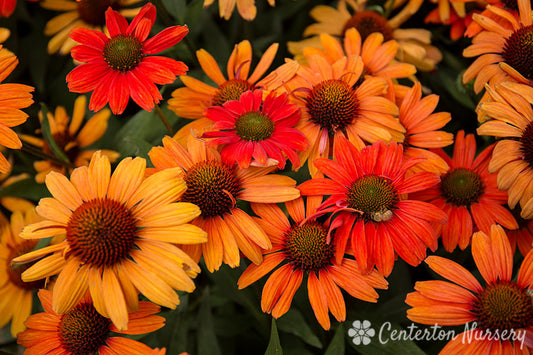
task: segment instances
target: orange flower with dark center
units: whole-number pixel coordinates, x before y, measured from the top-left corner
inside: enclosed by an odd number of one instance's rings
[[[97,311],[96,306],[87,292],[66,314],[57,314],[52,307],[52,291],[40,290],[38,295],[45,312],[32,315],[25,321],[28,329],[17,336],[17,342],[25,348],[27,353],[44,354],[58,353],[74,355],[105,354],[115,353],[120,354],[151,354],[153,350],[141,342],[125,337],[117,337],[113,333],[136,335],[143,334],[155,331],[164,326],[165,319],[154,314],[160,312],[160,307],[150,302],[141,301],[138,305],[138,309],[129,313],[127,330],[121,330],[114,326],[112,322]]]
[[[258,223],[263,226],[272,242],[272,249],[264,252],[264,261],[258,265],[253,264],[248,266],[239,279],[238,285],[241,290],[274,270],[264,285],[261,300],[261,309],[277,319],[289,310],[294,295],[301,285],[306,282],[310,304],[319,323],[327,331],[330,327],[329,310],[340,323],[347,317],[341,288],[354,297],[369,302],[376,302],[378,295],[375,288],[386,289],[388,283],[374,269],[364,274],[353,259],[343,256],[339,263],[335,257],[337,245],[333,242],[336,232],[330,232],[329,223],[321,222],[312,217],[323,198],[312,196],[307,198],[307,206],[301,198],[285,203],[290,219],[285,214],[276,204],[252,204],[253,211],[259,216]]]
[[[342,33],[346,33],[347,30],[351,28],[355,28],[361,35],[363,41],[371,34],[375,32],[380,32],[383,36],[385,41],[393,39],[393,30],[389,24],[387,19],[379,14],[373,11],[362,11],[354,13],[350,19],[345,23]]]
[[[448,223],[444,225],[435,225],[436,233],[441,235],[444,247],[450,253],[458,246],[463,250],[470,244],[472,233],[478,230],[488,233],[492,224],[499,224],[509,229],[518,229],[517,223],[512,215],[504,206],[507,200],[506,192],[498,190],[496,174],[491,174],[488,169],[491,154],[493,154],[494,145],[487,147],[476,158],[475,154],[477,148],[474,135],[470,134],[465,136],[464,131],[459,131],[456,136],[453,157],[449,157],[442,149],[434,151],[445,161],[448,167],[447,172],[441,173],[441,183],[432,188],[411,194],[413,198],[429,202],[444,210],[448,216]]]
[[[497,351],[505,353],[527,352],[533,350],[529,347],[531,335],[533,331],[533,303],[531,295],[533,252],[529,252],[522,262],[516,281],[512,278],[513,256],[509,242],[502,228],[498,225],[492,225],[489,235],[477,231],[472,238],[472,253],[476,266],[486,283],[483,287],[474,276],[462,266],[450,260],[436,256],[429,256],[425,261],[433,271],[450,281],[422,281],[415,284],[416,291],[407,295],[406,303],[412,307],[407,312],[407,317],[414,322],[431,325],[437,324],[447,326],[461,325],[476,321],[477,327],[455,336],[439,354],[454,354],[475,352],[487,354]],[[487,334],[510,334],[514,332],[517,337],[521,335],[525,337],[525,344],[521,341],[503,337],[488,337]]]

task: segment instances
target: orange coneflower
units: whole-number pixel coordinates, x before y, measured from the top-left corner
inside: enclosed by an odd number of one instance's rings
[[[314,178],[299,185],[302,195],[331,195],[319,208],[318,214],[331,213],[331,229],[337,229],[334,240],[336,261],[340,264],[349,240],[355,257],[363,271],[370,271],[375,264],[382,275],[387,276],[391,273],[396,254],[410,264],[417,266],[425,257],[427,247],[434,251],[437,247],[437,237],[429,222],[445,223],[447,217],[442,210],[429,203],[407,198],[407,194],[429,188],[437,184],[440,180],[437,174],[429,172],[414,173],[406,178],[405,172],[425,158],[413,158],[403,163],[403,146],[394,142],[387,145],[380,141],[364,148],[359,152],[356,147],[343,137],[339,137],[334,146],[334,160],[320,158],[315,161],[315,165],[327,178]]]
[[[200,271],[199,266],[173,243],[189,244],[201,243],[206,240],[206,233],[197,227],[187,223],[200,214],[198,206],[188,203],[176,202],[186,189],[180,169],[168,169],[145,178],[146,160],[141,158],[127,158],[121,161],[112,175],[109,159],[97,151],[93,156],[88,167],[82,166],[73,170],[70,180],[60,173],[52,172],[47,175],[45,183],[53,197],[40,199],[37,211],[45,220],[28,226],[22,230],[21,237],[29,239],[40,239],[62,234],[67,236],[63,242],[36,250],[15,259],[16,264],[41,259],[22,274],[22,279],[27,282],[59,274],[54,288],[53,309],[58,314],[67,312],[75,306],[88,289],[97,311],[105,317],[109,317],[118,329],[126,329],[128,322],[128,312],[138,309],[138,291],[157,304],[172,308],[179,304],[179,298],[174,289],[190,292],[196,287],[191,279]]]
[[[257,12],[255,4],[255,0],[241,0],[237,1],[233,0],[218,0],[219,4],[219,16],[226,20],[230,19],[236,6],[240,16],[244,19],[250,21],[255,19]],[[203,4],[204,8],[209,6],[214,3],[215,0],[204,0]],[[268,0],[268,4],[271,6],[275,6],[275,0]]]
[[[486,354],[499,353],[503,354],[526,353],[533,351],[533,304],[531,296],[531,287],[533,283],[533,252],[528,253],[522,263],[516,281],[512,281],[513,254],[505,233],[499,225],[492,225],[489,236],[480,231],[472,236],[472,255],[479,271],[486,283],[484,288],[471,273],[460,265],[450,260],[436,256],[429,256],[425,261],[434,272],[451,281],[422,281],[415,284],[416,291],[407,295],[406,303],[412,307],[407,312],[407,317],[414,322],[431,325],[437,324],[447,326],[462,325],[471,322],[477,322],[477,328],[468,330],[454,337],[439,354],[460,354],[473,353]],[[503,336],[503,332],[515,332],[516,337],[525,336],[525,341],[509,341],[510,337],[502,341],[496,334]],[[492,337],[486,336],[492,333]]]
[[[53,139],[58,146],[65,154],[71,164],[76,167],[87,165],[96,149],[85,149],[94,143],[103,136],[106,131],[109,117],[111,113],[108,109],[104,109],[95,114],[81,127],[86,112],[87,100],[86,96],[80,96],[75,100],[72,118],[69,117],[64,107],[58,106],[53,114],[48,112],[47,117]],[[51,171],[66,173],[66,167],[50,160],[34,161],[34,167],[37,172],[34,179],[39,183],[43,183],[47,174]],[[43,152],[55,157],[55,155],[46,141],[42,139],[27,135],[20,135],[21,139],[26,142],[39,147]],[[110,150],[101,150],[102,154],[108,156],[110,162],[114,162],[119,157],[120,153]],[[39,112],[39,117],[42,122],[42,112]]]
[[[417,81],[414,86],[400,93],[402,90],[396,90],[392,83],[389,83],[389,91],[391,100],[395,101],[399,108],[399,121],[405,128],[405,138],[401,142],[404,147],[404,159],[407,160],[414,157],[423,156],[428,159],[413,167],[410,171],[429,171],[437,173],[445,173],[448,169],[448,164],[437,154],[427,149],[430,148],[441,148],[453,144],[453,134],[444,131],[438,130],[446,125],[451,119],[450,113],[446,112],[434,112],[439,101],[439,96],[433,94],[422,97],[422,93],[421,84]]]
[[[398,42],[394,40],[389,40],[384,43],[384,37],[382,33],[378,32],[371,33],[363,40],[359,31],[355,28],[350,28],[345,31],[342,47],[337,39],[328,34],[321,34],[320,37],[321,46],[325,49],[322,50],[316,47],[303,47],[303,55],[308,58],[313,55],[317,54],[323,56],[332,64],[344,56],[348,57],[354,55],[361,56],[364,66],[363,75],[370,75],[374,76],[394,79],[401,78],[406,78],[416,73],[416,67],[411,64],[398,62],[394,60],[398,50]]]
[[[449,167],[448,171],[441,175],[441,183],[429,189],[413,194],[415,198],[430,202],[445,211],[448,216],[448,224],[436,226],[437,233],[441,234],[444,247],[449,253],[458,246],[463,250],[469,245],[473,232],[479,230],[489,234],[491,225],[497,223],[509,229],[517,229],[518,225],[510,212],[504,206],[507,201],[507,193],[498,189],[496,179],[496,174],[491,174],[488,169],[490,157],[493,152],[494,144],[486,148],[475,158],[477,146],[474,135],[470,134],[465,136],[464,131],[459,131],[456,136],[454,147],[453,158],[448,157],[443,150],[434,151],[444,159]]]
[[[128,317],[127,330],[118,328],[96,310],[96,306],[87,292],[71,309],[64,314],[58,314],[54,309],[52,300],[56,294],[46,290],[40,290],[38,295],[45,312],[31,315],[25,323],[28,329],[18,335],[17,342],[26,348],[26,354],[62,354],[66,355],[93,354],[97,353],[102,354],[152,354],[152,349],[146,345],[130,338],[113,336],[112,332],[116,333],[132,335],[144,334],[158,330],[164,326],[165,318],[154,314],[160,312],[160,307],[150,302],[142,301],[138,303],[138,309],[129,313]]]
[[[312,196],[307,198],[307,208],[301,198],[285,203],[286,208],[293,222],[290,221],[277,204],[251,204],[254,211],[260,218],[256,220],[267,232],[272,242],[272,250],[265,251],[263,262],[258,265],[250,264],[238,280],[239,289],[246,287],[277,268],[267,280],[262,292],[261,307],[264,312],[271,313],[274,318],[279,318],[289,310],[294,295],[303,281],[307,283],[308,297],[318,322],[327,331],[330,327],[329,310],[340,323],[346,319],[346,312],[343,296],[339,287],[354,297],[369,302],[377,302],[378,295],[374,288],[386,289],[388,284],[383,277],[373,270],[366,274],[362,273],[356,261],[343,256],[339,262],[335,257],[335,244],[327,241],[331,238],[335,239],[335,232],[328,234],[329,225],[318,221],[312,217],[321,201],[321,197]]]
[[[318,173],[313,161],[319,157],[328,157],[333,142],[340,137],[346,137],[360,149],[367,143],[373,143],[379,140],[387,142],[393,141],[402,141],[405,130],[396,117],[399,108],[384,96],[387,90],[387,81],[383,78],[368,76],[362,78],[364,67],[362,57],[355,55],[348,57],[343,56],[332,64],[320,55],[314,55],[309,58],[309,66],[300,66],[296,76],[284,85],[282,89],[289,91],[293,100],[302,110],[302,118],[296,128],[302,132],[311,144],[308,149],[300,153],[301,164],[309,160],[308,166],[312,177]]]
[[[105,11],[110,7],[118,11],[123,17],[134,17],[139,11],[141,7],[136,7],[132,8],[131,6],[142,2],[142,0],[42,0],[39,5],[48,10],[64,12],[48,21],[43,32],[47,36],[53,36],[48,43],[47,49],[49,54],[58,53],[62,55],[69,54],[71,50],[77,43],[69,37],[69,33],[75,28],[84,28],[106,32],[108,31],[105,22]]]
[[[533,218],[533,205],[527,203],[533,196],[533,87],[513,82],[504,82],[491,87],[487,85],[487,92],[488,98],[485,102],[478,105],[478,110],[484,120],[488,120],[477,129],[477,133],[481,135],[488,135],[500,138],[496,144],[489,166],[490,173],[498,173],[497,182],[498,188],[508,192],[508,204],[513,209],[519,201],[522,209],[521,216],[527,219]]]
[[[514,255],[514,253],[517,247],[520,252],[523,256],[527,255],[532,248],[533,250],[533,219],[526,220],[519,216],[521,211],[520,206],[516,206],[511,212],[516,221],[518,225],[518,229],[514,230],[505,230]]]
[[[288,95],[284,93],[279,95],[273,91],[263,99],[263,91],[259,89],[243,93],[238,101],[227,101],[222,107],[216,106],[209,107],[204,116],[214,122],[213,127],[216,131],[205,132],[201,137],[212,138],[208,145],[222,145],[221,154],[222,161],[230,166],[236,161],[240,168],[247,168],[252,164],[260,166],[267,166],[268,159],[280,169],[284,169],[287,157],[291,162],[294,170],[299,168],[300,164],[298,156],[295,151],[305,150],[309,144],[307,140],[300,131],[294,128],[300,119],[300,109],[295,105],[289,103]]]
[[[22,84],[8,83],[0,84],[0,98],[2,105],[0,112],[0,145],[13,149],[21,149],[22,143],[15,132],[10,128],[19,125],[25,122],[28,115],[20,110],[29,106],[33,103],[31,91],[32,93],[35,88]],[[18,58],[11,52],[0,45],[0,83],[15,69],[18,64]],[[6,173],[10,170],[11,166],[3,154],[0,152],[0,173]]]
[[[403,29],[399,27],[414,14],[422,4],[424,0],[409,0],[406,5],[391,18],[387,18],[377,12],[366,9],[367,1],[345,0],[339,0],[336,8],[324,5],[318,5],[311,10],[310,16],[318,22],[307,27],[304,32],[304,37],[315,36],[325,33],[343,38],[348,28],[356,28],[364,41],[370,33],[381,32],[386,42],[394,38],[398,43],[398,48],[396,59],[401,62],[411,63],[421,70],[433,70],[435,66],[442,58],[440,51],[435,47],[431,45],[431,32],[423,29]],[[288,49],[293,54],[298,54],[306,47],[319,45],[318,37],[312,37],[299,42],[288,42]],[[403,5],[404,1],[392,3]]]
[[[14,268],[11,261],[17,257],[33,250],[37,244],[38,240],[27,240],[23,239],[18,236],[24,226],[41,220],[36,214],[33,207],[24,212],[16,211],[12,214],[9,222],[0,213],[0,227],[1,231],[0,240],[0,301],[0,328],[4,326],[11,320],[11,333],[13,337],[25,329],[24,322],[31,313],[33,300],[33,291],[44,287],[45,283],[44,280],[29,282],[22,281],[21,277],[21,273],[28,268],[25,265]]]
[[[462,52],[465,57],[478,57],[463,74],[463,82],[466,83],[474,79],[474,92],[479,93],[487,82],[491,85],[502,81],[511,80],[529,85],[533,85],[533,67],[530,62],[533,57],[530,38],[533,34],[533,20],[531,14],[531,5],[530,0],[518,0],[519,15],[512,11],[489,5],[487,7],[487,11],[493,13],[494,19],[481,14],[474,14],[472,19],[484,29],[474,37],[471,45]]]
[[[479,6],[479,9],[476,8],[472,10],[466,12],[463,2],[451,1],[452,8],[448,7],[449,13],[447,17],[441,15],[441,3],[446,3],[446,1],[439,1],[439,6],[433,10],[425,17],[424,22],[427,23],[442,24],[450,27],[450,39],[455,41],[465,36],[465,32],[470,25],[474,23],[472,17],[474,13],[479,13],[485,8],[485,4],[481,4],[479,0],[474,0],[476,7]],[[455,8],[458,5],[463,8],[456,12]]]
[[[70,91],[80,93],[92,92],[89,109],[99,112],[108,102],[113,114],[121,114],[125,109],[130,97],[144,110],[151,111],[162,98],[156,84],[166,84],[173,83],[178,75],[184,75],[189,68],[182,62],[166,57],[152,55],[158,53],[175,45],[183,39],[188,32],[187,26],[173,26],[166,28],[151,38],[147,39],[156,18],[156,7],[148,2],[139,12],[129,25],[124,17],[118,12],[109,7],[106,12],[106,25],[109,32],[109,36],[100,31],[81,28],[76,28],[70,33],[70,37],[80,44],[73,48],[71,52],[73,59],[83,63],[75,68],[67,75],[66,79]]]
[[[215,60],[208,52],[203,49],[198,50],[196,54],[201,67],[207,76],[215,83],[214,87],[190,76],[179,76],[186,87],[176,89],[168,101],[168,107],[177,115],[181,117],[196,120],[187,125],[175,137],[186,146],[187,137],[191,132],[191,127],[201,131],[204,127],[210,126],[211,122],[203,115],[207,107],[214,106],[222,106],[225,102],[239,99],[241,94],[246,91],[261,88],[267,90],[271,87],[277,87],[294,75],[298,67],[297,62],[290,62],[278,68],[266,77],[261,79],[272,63],[277,52],[279,46],[276,42],[267,48],[251,74],[250,73],[252,58],[252,48],[250,42],[246,40],[236,44],[227,62],[227,80]]]
[[[217,271],[223,262],[234,268],[240,264],[240,251],[253,262],[259,264],[262,260],[262,249],[271,249],[271,243],[264,231],[249,215],[237,206],[237,202],[244,201],[263,203],[276,203],[288,201],[300,196],[299,190],[295,188],[296,181],[286,176],[270,174],[276,167],[261,168],[252,166],[246,169],[240,169],[234,164],[225,164],[217,151],[191,135],[188,140],[187,149],[169,136],[163,139],[163,147],[154,147],[149,153],[152,162],[157,170],[179,167],[185,171],[184,179],[188,188],[180,199],[200,206],[201,215],[191,222],[208,232],[208,241],[200,245],[188,245],[181,247],[197,261],[203,256],[209,272]]]

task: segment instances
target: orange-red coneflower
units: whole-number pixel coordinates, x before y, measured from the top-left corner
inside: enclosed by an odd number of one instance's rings
[[[307,283],[308,297],[317,320],[324,329],[328,330],[330,326],[329,310],[340,323],[346,319],[346,310],[341,289],[356,298],[370,302],[377,302],[378,295],[374,288],[386,289],[387,285],[385,279],[374,270],[369,273],[363,274],[356,261],[347,257],[337,261],[335,257],[335,244],[327,240],[335,237],[335,232],[328,234],[329,224],[318,221],[312,217],[321,201],[321,197],[309,196],[305,207],[302,197],[284,204],[292,221],[288,219],[279,206],[275,204],[251,204],[254,211],[260,218],[256,220],[267,232],[272,242],[272,249],[264,252],[264,260],[260,265],[250,264],[238,280],[238,288],[244,288],[276,269],[269,277],[263,289],[261,301],[262,310],[276,318],[280,317],[288,311],[295,293],[303,282]]]
[[[497,175],[489,173],[488,167],[494,145],[485,148],[477,157],[475,156],[477,147],[474,135],[470,134],[465,136],[464,131],[459,131],[456,136],[452,159],[442,150],[434,151],[445,160],[449,168],[446,172],[441,174],[441,183],[427,190],[415,193],[411,196],[431,203],[445,211],[448,216],[448,223],[435,226],[437,233],[441,235],[444,247],[449,252],[453,251],[457,246],[463,250],[469,245],[472,234],[478,230],[489,233],[491,225],[497,223],[509,229],[518,229],[517,222],[505,205],[507,201],[507,193],[498,189],[497,184]]]
[[[424,159],[420,157],[403,162],[403,146],[394,142],[387,145],[380,141],[364,148],[359,152],[354,145],[341,136],[335,143],[333,160],[320,158],[315,161],[316,168],[328,178],[314,178],[299,185],[302,195],[330,195],[319,208],[319,214],[330,214],[331,229],[335,229],[335,259],[340,264],[349,241],[355,258],[363,271],[369,271],[376,265],[379,272],[386,277],[391,273],[396,254],[411,265],[417,265],[426,257],[426,249],[437,250],[437,235],[429,223],[444,223],[447,217],[441,209],[429,203],[407,198],[407,194],[426,189],[437,184],[440,180],[437,174],[429,172],[419,172],[406,177],[406,171]]]
[[[162,98],[156,85],[173,83],[178,75],[184,75],[189,68],[183,63],[167,57],[152,55],[158,53],[175,45],[183,39],[188,32],[188,28],[184,26],[172,26],[163,30],[151,38],[147,39],[156,17],[156,7],[148,2],[139,12],[129,25],[126,20],[121,14],[110,7],[106,12],[106,25],[109,32],[109,36],[99,31],[82,28],[76,28],[70,33],[70,37],[79,44],[71,50],[72,57],[76,60],[83,63],[72,70],[66,78],[70,91],[80,93],[92,92],[89,109],[99,112],[108,102],[113,114],[120,114],[125,110],[130,97],[144,110],[151,111]]]
[[[129,355],[138,354],[152,354],[152,349],[141,342],[125,337],[115,336],[111,333],[134,335],[143,334],[155,331],[165,326],[165,318],[154,314],[160,312],[160,307],[150,302],[142,301],[138,303],[138,309],[129,313],[128,318],[127,330],[118,328],[108,319],[104,317],[96,310],[96,306],[87,292],[70,310],[63,314],[59,314],[53,310],[53,292],[42,289],[37,293],[45,312],[35,314],[29,317],[25,323],[28,329],[18,335],[17,342],[26,348],[25,354],[61,354],[68,355],[91,354],[99,353],[104,355],[119,354]]]
[[[416,291],[407,295],[406,303],[412,307],[407,312],[407,317],[412,321],[428,325],[453,326],[470,323],[472,327],[449,341],[440,354],[464,354],[468,353],[495,354],[531,353],[533,344],[533,304],[531,295],[533,280],[533,252],[529,252],[522,263],[515,282],[512,278],[513,257],[510,245],[503,229],[497,225],[492,225],[489,236],[481,231],[475,233],[472,239],[472,254],[476,265],[485,282],[485,287],[464,267],[450,260],[436,256],[429,256],[425,261],[433,271],[452,282],[438,280],[417,282],[414,287]],[[514,332],[516,340],[512,341],[510,332]],[[504,334],[510,335],[506,339],[502,338]],[[478,324],[475,328],[470,321]]]

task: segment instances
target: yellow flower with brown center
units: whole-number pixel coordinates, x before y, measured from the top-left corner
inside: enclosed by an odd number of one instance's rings
[[[83,124],[84,119],[87,107],[87,100],[86,96],[80,96],[75,100],[72,118],[69,117],[64,107],[58,106],[53,114],[48,112],[47,117],[53,139],[58,146],[65,154],[71,164],[76,167],[88,165],[90,159],[96,150],[86,148],[94,143],[104,135],[106,131],[111,113],[108,109],[104,109],[96,113]],[[34,179],[39,183],[43,183],[47,174],[51,171],[55,171],[65,174],[66,170],[65,166],[61,165],[56,162],[49,160],[34,161],[34,167],[37,172]],[[22,140],[37,147],[50,156],[56,157],[47,142],[43,139],[27,135],[21,135]],[[112,163],[117,160],[120,153],[110,150],[100,150],[102,154],[107,156]],[[42,112],[40,112],[39,117],[42,123]]]
[[[390,19],[376,12],[366,9],[367,1],[345,0],[339,0],[336,8],[324,5],[315,6],[310,12],[310,16],[318,22],[308,26],[304,31],[303,37],[311,37],[298,42],[288,42],[288,50],[295,55],[301,53],[304,47],[318,47],[320,44],[317,36],[324,33],[343,38],[349,28],[356,28],[360,34],[363,41],[372,33],[379,32],[383,35],[384,41],[394,39],[399,43],[396,58],[399,62],[411,63],[421,70],[433,70],[435,66],[442,58],[440,51],[435,47],[431,45],[431,32],[424,29],[404,29],[399,27],[414,14],[422,4],[423,0],[411,0]],[[404,4],[404,2],[395,2],[395,4]]]
[[[141,0],[44,0],[39,3],[44,9],[55,11],[61,11],[63,13],[51,19],[46,25],[43,33],[48,36],[53,36],[48,43],[48,53],[53,54],[58,52],[63,55],[69,54],[71,50],[77,43],[68,36],[71,30],[79,27],[93,30],[104,31],[108,31],[105,27],[105,11],[110,7],[117,11],[125,17],[133,17],[139,12],[140,7],[131,8],[131,6],[141,2]]]
[[[67,312],[78,303],[88,289],[99,314],[109,318],[119,330],[127,329],[129,313],[139,308],[138,296],[139,292],[155,303],[173,309],[180,303],[176,290],[191,292],[195,287],[191,278],[201,271],[198,265],[174,244],[194,244],[206,242],[206,233],[199,228],[188,223],[200,214],[200,208],[190,203],[176,202],[187,188],[179,169],[168,169],[145,178],[146,161],[141,158],[127,158],[121,161],[112,175],[109,159],[97,151],[93,156],[88,167],[83,166],[73,170],[70,180],[60,173],[52,172],[47,175],[45,182],[53,197],[41,199],[36,209],[44,220],[24,228],[20,236],[29,239],[40,239],[63,234],[66,240],[58,244],[42,248],[16,258],[15,263],[23,263],[40,260],[22,274],[22,280],[28,282],[59,274],[54,288],[53,311],[59,314]]]
[[[25,265],[14,268],[11,261],[17,257],[33,250],[37,244],[37,240],[27,240],[23,239],[18,236],[24,226],[42,220],[36,215],[33,205],[32,208],[25,211],[26,212],[17,211],[12,214],[9,223],[2,214],[0,217],[0,226],[1,230],[0,243],[0,328],[4,326],[11,320],[11,333],[13,337],[25,329],[24,322],[31,313],[33,301],[33,291],[42,288],[45,284],[44,280],[29,282],[22,281],[21,273],[29,267]]]

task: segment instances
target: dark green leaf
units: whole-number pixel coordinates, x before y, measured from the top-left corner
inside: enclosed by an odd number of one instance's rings
[[[15,197],[37,201],[41,198],[46,196],[50,196],[46,187],[44,184],[38,184],[32,177],[27,179],[21,180],[1,188],[0,189],[0,197]]]
[[[273,317],[272,319],[271,328],[271,334],[269,343],[265,353],[265,355],[282,355],[283,353],[280,342],[278,332],[276,325],[276,321]]]
[[[212,321],[209,287],[206,287],[202,295],[202,299],[199,313],[198,342],[198,355],[217,355],[221,353],[214,329],[213,319]]]
[[[345,352],[344,328],[340,323],[336,330],[335,334],[332,339],[324,354],[325,355],[331,355],[344,354]]]
[[[307,324],[303,316],[296,308],[291,309],[284,315],[278,320],[278,328],[282,331],[293,334],[299,337],[308,344],[318,348],[322,348],[322,344],[316,335],[315,335]]]

